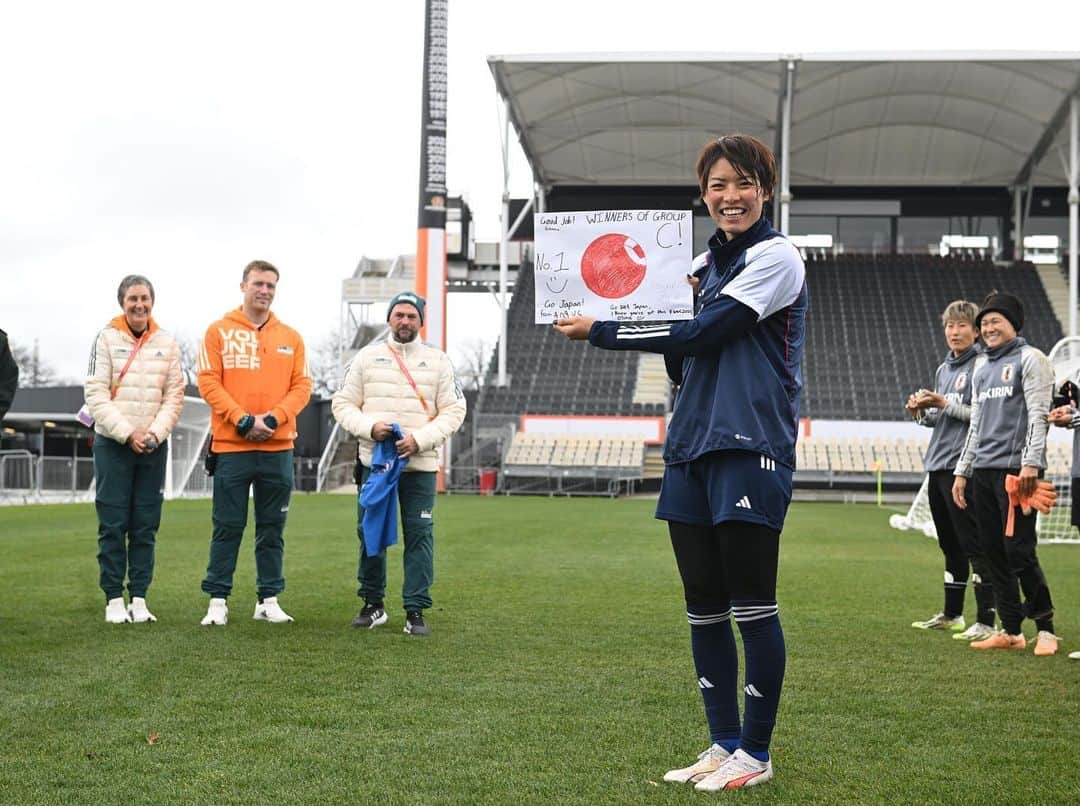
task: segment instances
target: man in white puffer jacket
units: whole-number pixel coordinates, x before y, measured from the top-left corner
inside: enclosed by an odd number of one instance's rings
[[[144,602],[153,574],[156,535],[160,522],[168,450],[165,444],[179,418],[185,397],[178,345],[172,336],[159,328],[151,315],[155,295],[150,280],[140,275],[130,275],[121,280],[117,296],[123,313],[110,321],[96,336],[84,387],[86,405],[94,421],[95,503],[99,522],[98,537],[99,582],[106,596],[106,621],[113,623],[157,621]],[[132,603],[125,609],[123,594],[125,572]]]
[[[404,570],[403,603],[406,614],[405,633],[427,636],[431,629],[424,621],[422,612],[432,606],[429,590],[433,580],[433,515],[439,447],[463,424],[467,405],[456,379],[452,363],[446,353],[418,339],[423,320],[425,299],[408,291],[391,299],[387,316],[391,334],[388,341],[369,344],[357,353],[346,375],[342,388],[333,397],[332,412],[341,426],[359,439],[360,487],[369,475],[375,443],[391,437],[393,423],[399,425],[405,437],[395,444],[398,456],[409,458],[398,484],[404,539]],[[352,626],[370,628],[385,624],[386,549],[371,557],[366,552],[362,525],[364,512],[358,501],[359,591],[365,603]]]

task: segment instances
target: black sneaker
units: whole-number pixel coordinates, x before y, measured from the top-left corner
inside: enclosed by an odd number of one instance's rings
[[[350,624],[356,628],[373,628],[387,623],[388,617],[386,612],[381,604],[376,605],[367,602]]]
[[[406,613],[406,623],[404,628],[404,632],[411,635],[424,636],[431,634],[431,628],[425,624],[421,611],[410,611]]]

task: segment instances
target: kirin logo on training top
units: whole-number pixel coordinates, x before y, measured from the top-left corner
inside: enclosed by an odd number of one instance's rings
[[[222,345],[221,352],[224,369],[246,369],[257,370],[260,366],[257,334],[253,331],[241,328],[225,330],[219,327],[219,333],[222,339]]]
[[[1001,379],[1003,383],[1010,383],[1013,377],[1014,366],[1010,364],[1006,364],[1002,370]]]
[[[954,389],[958,391],[964,389],[967,383],[968,377],[967,372],[962,372],[957,378],[954,385]]]

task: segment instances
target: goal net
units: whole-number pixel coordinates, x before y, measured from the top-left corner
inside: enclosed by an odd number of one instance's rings
[[[889,525],[893,528],[904,531],[913,530],[921,531],[926,536],[935,539],[937,538],[936,528],[933,521],[928,501],[928,487],[929,477],[926,476],[906,514],[895,513],[889,517]]]
[[[1071,523],[1071,439],[1067,442],[1048,442],[1048,467],[1044,478],[1052,482],[1057,493],[1056,505],[1047,515],[1039,514],[1037,527],[1040,542],[1080,544],[1080,533]],[[1059,341],[1048,354],[1055,371],[1055,393],[1066,380],[1075,380],[1080,369],[1080,337],[1066,337]],[[1051,430],[1060,430],[1052,426]]]

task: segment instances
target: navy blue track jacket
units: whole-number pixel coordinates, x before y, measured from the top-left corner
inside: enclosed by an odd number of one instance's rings
[[[597,347],[663,353],[668,369],[679,389],[664,448],[665,464],[689,462],[708,452],[733,449],[757,452],[794,469],[808,294],[805,282],[805,267],[797,249],[763,217],[753,227],[729,241],[719,229],[709,240],[708,251],[694,261],[695,274],[700,278],[693,320],[663,324],[624,324],[613,321],[596,321],[590,329],[589,342]]]

